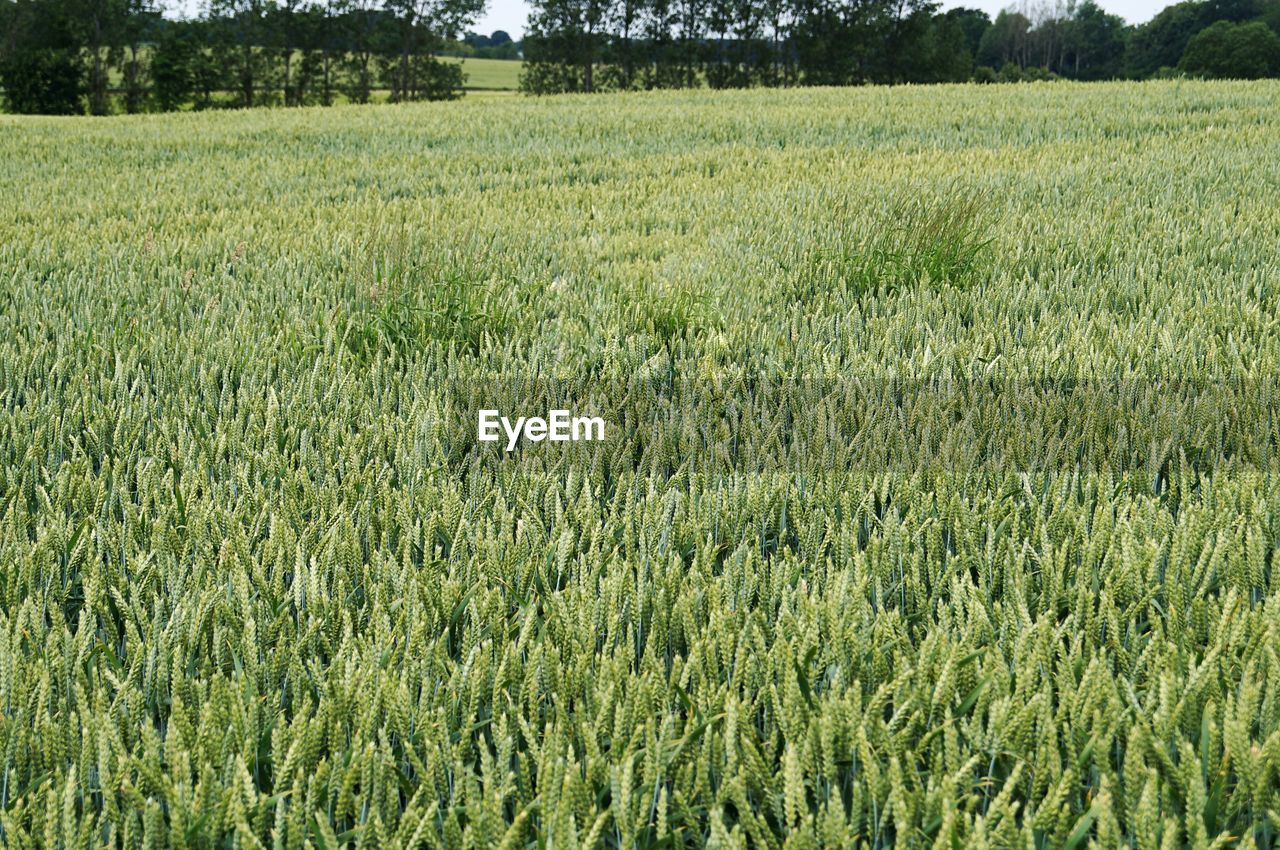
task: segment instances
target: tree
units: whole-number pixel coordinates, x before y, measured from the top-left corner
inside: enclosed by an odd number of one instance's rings
[[[1031,23],[1027,16],[1019,12],[1006,10],[999,13],[992,25],[982,36],[976,58],[980,64],[992,67],[1002,67],[1008,63],[1012,63],[1021,68],[1029,65],[1029,38]]]
[[[1260,17],[1260,20],[1267,24],[1273,31],[1280,35],[1280,0],[1270,0],[1264,4]]]
[[[1021,63],[1024,68],[1033,66],[1048,69],[1059,69],[1064,61],[1072,10],[1060,0],[1032,0],[1023,6],[1029,21],[1027,60]]]
[[[195,89],[196,57],[201,47],[190,36],[191,26],[173,21],[162,28],[152,53],[151,70],[155,103],[161,111],[171,111],[179,109],[193,97]]]
[[[1126,24],[1120,17],[1105,12],[1092,0],[1086,0],[1076,10],[1069,27],[1067,38],[1067,54],[1071,61],[1057,70],[1078,79],[1092,80],[1114,78],[1121,75],[1125,48]]]
[[[122,29],[122,55],[120,60],[123,92],[123,103],[126,113],[133,114],[141,112],[146,108],[148,91],[147,78],[148,70],[145,56],[144,44],[153,44],[166,24],[158,10],[152,5],[151,0],[124,0],[126,17]]]
[[[1164,8],[1149,22],[1134,29],[1128,41],[1125,62],[1128,73],[1132,76],[1142,78],[1152,76],[1163,68],[1178,66],[1189,42],[1199,32],[1218,21],[1241,22],[1256,19],[1267,11],[1266,0],[1187,0]]]
[[[712,37],[706,40],[703,75],[708,85],[714,88],[745,87],[770,81],[769,69],[773,58],[766,37],[768,26],[765,7],[750,0],[711,0],[707,8],[707,31]]]
[[[983,34],[991,25],[991,18],[983,11],[971,8],[960,7],[946,11],[941,17],[956,24],[963,34],[966,48],[970,55],[976,58]]]
[[[797,13],[798,21],[794,29],[791,48],[795,51],[796,61],[804,82],[819,85],[841,85],[872,82],[891,82],[899,61],[890,51],[901,48],[903,25],[911,26],[909,19],[914,7],[896,0],[856,0],[850,3],[839,0],[799,0],[804,4]]]
[[[936,42],[932,21],[939,5],[929,0],[891,0],[882,10],[885,35],[884,46],[875,57],[870,76],[872,81],[883,83],[898,83],[910,81],[928,81],[932,74],[922,76],[920,72],[938,60],[939,47]]]
[[[306,7],[299,20],[300,41],[303,52],[298,87],[300,103],[306,101],[306,91],[318,87],[319,103],[326,106],[333,104],[336,85],[336,70],[344,49],[340,25],[341,0],[322,0]]]
[[[394,17],[395,37],[383,54],[383,74],[390,88],[392,101],[423,99],[436,100],[455,97],[465,80],[460,65],[438,62],[431,54],[445,40],[453,40],[483,9],[484,0],[386,0],[385,9]]]
[[[213,45],[221,60],[230,68],[235,84],[238,105],[248,107],[260,104],[271,87],[271,52],[262,48],[269,44],[266,17],[269,10],[268,0],[210,0],[206,15],[214,26],[210,31],[213,36]]]
[[[595,71],[603,56],[608,39],[606,29],[610,8],[609,0],[535,0],[525,39],[526,66],[521,76],[521,88],[529,93],[543,94],[559,92],[590,92],[596,89]]]
[[[80,44],[74,25],[73,11],[68,5],[47,0],[17,0],[0,11],[0,83],[3,87],[8,110],[18,113],[73,114],[81,112],[85,73]]]
[[[1128,42],[1125,60],[1128,75],[1139,78],[1149,77],[1164,67],[1171,67],[1177,65],[1187,43],[1199,28],[1200,13],[1194,2],[1185,2],[1166,7],[1147,23],[1135,28]]]
[[[642,24],[642,17],[645,11],[645,0],[616,0],[607,7],[605,27],[612,34],[605,44],[605,53],[601,58],[607,65],[593,82],[593,87],[614,90],[628,90],[636,87],[637,65],[644,61],[644,43],[635,37]]]
[[[342,90],[350,101],[361,104],[369,103],[374,83],[374,58],[379,53],[386,38],[382,15],[377,0],[338,0],[340,13],[335,29],[338,40],[347,47],[342,63],[344,72]]]
[[[83,46],[89,57],[87,84],[88,105],[91,115],[106,115],[109,110],[109,69],[111,54],[122,44],[127,13],[124,0],[73,0],[71,7],[73,18],[81,31],[76,41]]]
[[[1180,69],[1189,74],[1211,78],[1254,79],[1280,75],[1280,37],[1260,20],[1238,24],[1223,20],[1215,23],[1201,31],[1191,38],[1179,65]]]
[[[267,41],[279,51],[282,70],[281,89],[284,106],[301,105],[303,96],[294,72],[294,55],[302,48],[305,37],[304,30],[306,25],[304,0],[276,0],[264,10],[264,29]]]
[[[156,107],[163,111],[177,110],[188,104],[197,109],[206,109],[213,105],[215,94],[225,88],[228,82],[228,68],[208,46],[218,37],[213,31],[217,24],[208,20],[168,21],[159,27],[151,58],[152,98]]]
[[[910,66],[906,77],[907,81],[924,83],[965,81],[971,78],[974,68],[973,56],[961,17],[949,14],[936,15],[930,20],[927,34],[921,39],[917,62]]]

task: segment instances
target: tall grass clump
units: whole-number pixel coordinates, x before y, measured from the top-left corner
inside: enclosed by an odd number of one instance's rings
[[[487,337],[499,337],[505,326],[502,304],[489,282],[476,280],[463,273],[446,272],[419,279],[412,274],[372,291],[338,316],[337,331],[344,346],[361,361],[369,361],[381,355],[409,356],[434,343],[475,353]]]
[[[381,243],[364,249],[374,257],[358,263],[357,272],[349,287],[350,295],[336,313],[336,331],[347,351],[365,363],[381,355],[411,356],[433,343],[475,353],[487,336],[496,338],[505,328],[504,308],[508,302],[485,262],[484,255],[462,258],[432,256],[415,244],[403,224]]]
[[[917,287],[966,289],[976,283],[983,270],[983,258],[993,239],[993,219],[974,195],[954,191],[939,198],[917,196],[897,199],[865,232],[847,223],[838,223],[830,240],[815,247],[802,248],[799,260],[782,267],[790,299],[804,303],[823,296],[839,295],[855,299],[865,296],[882,296]]]

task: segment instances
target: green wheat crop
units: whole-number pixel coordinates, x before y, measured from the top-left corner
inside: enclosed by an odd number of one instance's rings
[[[0,118],[0,845],[9,848],[947,848],[1271,848],[1280,836],[1280,84],[1166,83],[637,94],[589,98],[90,119]],[[603,444],[478,444],[476,408],[537,416],[556,406],[601,413],[611,429]]]

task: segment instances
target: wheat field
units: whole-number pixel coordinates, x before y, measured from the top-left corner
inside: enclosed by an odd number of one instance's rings
[[[5,848],[1078,848],[1275,847],[1280,839],[1280,384],[1280,83],[1168,83],[672,93],[90,119],[0,118],[0,842]],[[530,416],[559,406],[601,414],[610,430],[602,443],[498,445],[476,441],[477,408]]]

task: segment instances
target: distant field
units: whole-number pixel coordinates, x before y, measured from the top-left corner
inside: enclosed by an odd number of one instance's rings
[[[519,76],[523,62],[516,60],[501,60],[481,58],[471,58],[441,57],[442,61],[462,62],[467,78],[465,85],[467,89],[508,90],[516,90],[519,86]]]
[[[1280,83],[1158,82],[653,93],[130,116],[113,119],[0,117],[0,847],[79,848],[502,850],[1276,848],[1280,826]],[[477,439],[479,409],[515,418],[566,408],[607,420],[604,442],[501,445]],[[513,84],[518,63],[467,61],[473,84]]]

